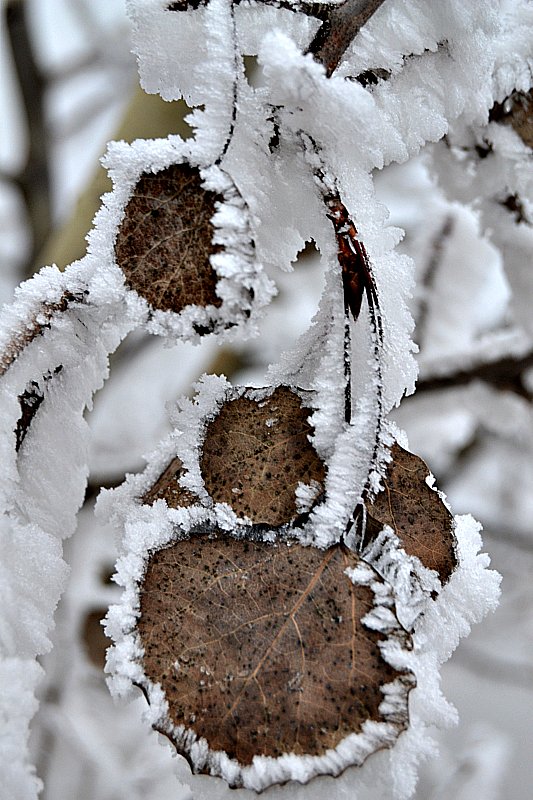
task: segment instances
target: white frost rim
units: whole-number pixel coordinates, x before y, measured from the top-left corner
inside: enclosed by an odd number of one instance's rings
[[[251,765],[243,767],[224,752],[211,750],[207,741],[185,726],[173,724],[168,715],[168,704],[160,684],[152,682],[145,674],[142,666],[143,650],[136,628],[140,604],[140,588],[153,548],[119,558],[117,580],[125,589],[121,603],[111,607],[108,614],[106,632],[113,637],[115,644],[108,652],[106,670],[112,674],[108,681],[111,692],[117,696],[129,695],[134,685],[143,689],[149,706],[145,717],[155,729],[169,737],[180,752],[186,756],[195,772],[201,771],[224,778],[232,787],[243,787],[260,792],[272,785],[292,780],[303,784],[320,775],[338,775],[349,767],[360,766],[373,752],[392,747],[409,726],[409,691],[424,678],[425,671],[417,669],[417,656],[406,644],[408,637],[398,622],[393,611],[395,600],[392,588],[380,579],[372,568],[363,563],[346,573],[354,583],[368,586],[374,591],[375,607],[361,620],[365,626],[387,636],[380,646],[384,660],[396,669],[407,673],[382,686],[383,699],[379,707],[384,721],[366,720],[359,733],[354,732],[320,756],[287,754],[277,757],[255,756]],[[176,534],[167,528],[167,540],[160,548],[177,541]]]
[[[140,300],[143,308],[143,322],[148,333],[199,342],[200,335],[195,328],[207,328],[214,333],[223,333],[229,339],[236,337],[236,326],[242,336],[243,324],[249,335],[254,333],[254,314],[263,306],[269,303],[276,292],[275,286],[266,275],[256,257],[252,236],[251,218],[246,204],[229,175],[216,165],[206,165],[192,151],[191,146],[177,135],[172,135],[165,139],[137,140],[130,144],[123,142],[111,142],[103,159],[113,183],[113,190],[102,197],[102,205],[94,220],[94,227],[88,237],[88,251],[104,263],[115,280],[121,283],[124,296],[132,295]],[[173,165],[186,163],[199,168],[204,188],[217,193],[223,199],[216,202],[216,210],[212,220],[215,230],[213,243],[222,246],[223,250],[210,256],[211,263],[218,277],[216,293],[222,300],[221,307],[188,305],[180,312],[154,310],[135,290],[128,287],[124,275],[116,262],[114,248],[118,230],[124,217],[126,207],[142,175],[151,172],[155,174]]]

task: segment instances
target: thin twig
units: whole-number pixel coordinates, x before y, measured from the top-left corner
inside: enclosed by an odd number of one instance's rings
[[[426,339],[428,318],[430,308],[430,295],[435,283],[442,260],[446,244],[453,230],[454,224],[454,217],[451,213],[445,216],[444,222],[431,243],[431,253],[427,263],[421,283],[423,292],[417,315],[415,340],[422,351],[425,337]]]

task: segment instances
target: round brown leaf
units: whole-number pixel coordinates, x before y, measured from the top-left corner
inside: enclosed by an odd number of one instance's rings
[[[118,232],[115,249],[117,263],[124,273],[128,285],[139,293],[155,309],[179,313],[188,305],[220,307],[222,302],[216,293],[217,276],[210,263],[209,256],[221,249],[212,243],[214,230],[211,220],[215,212],[215,201],[222,198],[203,188],[198,168],[185,163],[173,165],[155,174],[149,173],[142,175],[126,208],[124,218]]]
[[[424,461],[395,443],[391,450],[392,460],[388,467],[383,489],[372,502],[367,503],[367,533],[371,536],[377,535],[385,525],[389,525],[399,538],[407,554],[417,556],[426,567],[437,571],[443,584],[448,580],[456,566],[455,537],[453,530],[453,518],[437,492],[429,487],[425,479],[431,474]]]
[[[290,523],[297,517],[296,490],[300,482],[310,485],[313,480],[322,487],[325,475],[324,465],[309,440],[314,431],[308,420],[310,410],[303,407],[301,398],[287,387],[277,387],[268,398],[259,401],[246,396],[225,402],[215,419],[208,425],[202,449],[201,470],[206,489],[216,503],[228,503],[239,516],[247,516],[253,523],[277,526]]]
[[[165,500],[169,508],[188,507],[200,501],[190,492],[181,486],[179,480],[183,472],[183,468],[181,460],[177,457],[175,457],[153,485],[141,498],[143,504],[152,505],[156,500],[161,499]]]
[[[170,727],[183,726],[206,740],[211,751],[223,751],[242,765],[249,765],[256,754],[276,757],[286,753],[320,755],[350,734],[359,731],[366,720],[384,721],[379,709],[383,696],[380,687],[399,677],[411,686],[412,675],[398,672],[383,660],[379,646],[383,635],[365,628],[360,620],[373,608],[373,591],[366,586],[354,585],[344,572],[358,564],[358,557],[341,544],[324,551],[292,543],[269,544],[200,534],[152,554],[142,587],[138,628],[144,651],[144,672],[151,682],[161,684],[169,705]],[[180,752],[187,756],[191,735],[170,735]],[[395,718],[398,734],[407,725],[407,707],[404,719]]]

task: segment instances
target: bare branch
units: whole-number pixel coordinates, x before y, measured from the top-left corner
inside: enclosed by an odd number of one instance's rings
[[[415,339],[422,351],[427,332],[428,318],[430,310],[430,295],[434,286],[448,240],[452,233],[454,225],[454,218],[452,214],[448,214],[445,218],[443,224],[434,237],[431,246],[431,251],[421,283],[421,287],[423,291],[416,322],[416,332]]]

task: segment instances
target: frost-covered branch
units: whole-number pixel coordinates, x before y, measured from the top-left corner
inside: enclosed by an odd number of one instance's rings
[[[341,3],[321,6],[317,16],[324,21],[306,51],[311,53],[317,61],[325,67],[327,77],[331,76],[340,63],[344,54],[359,31],[372,16],[383,4],[385,0],[347,0]]]

